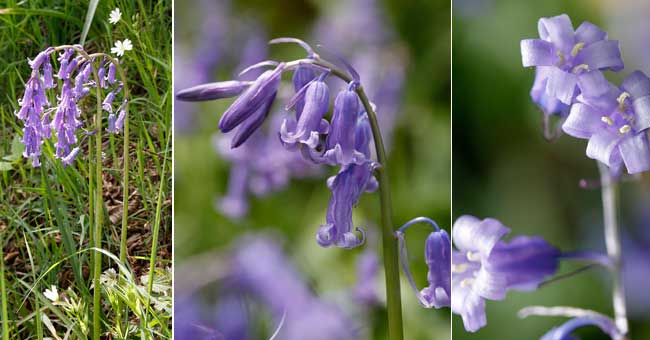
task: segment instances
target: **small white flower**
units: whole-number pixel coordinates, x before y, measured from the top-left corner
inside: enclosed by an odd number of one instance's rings
[[[121,18],[122,14],[119,8],[115,8],[110,14],[109,21],[112,24],[116,24]]]
[[[52,285],[51,288],[52,289],[46,289],[43,294],[45,297],[54,302],[60,301],[59,300],[59,296],[58,291],[56,286]]]
[[[117,54],[117,56],[123,56],[126,50],[127,51],[131,51],[133,47],[131,42],[128,38],[123,41],[119,41],[119,40],[115,42],[115,46],[111,48],[111,52]]]

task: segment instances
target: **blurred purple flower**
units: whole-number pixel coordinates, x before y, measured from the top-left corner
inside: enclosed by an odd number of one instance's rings
[[[598,160],[607,165],[616,173],[620,173],[623,163],[630,174],[650,170],[650,148],[647,137],[644,131],[650,126],[650,79],[641,72],[637,70],[624,80],[620,89],[603,79],[598,87],[608,87],[607,93],[593,96],[591,92],[584,92],[571,107],[570,113],[562,128],[568,134],[578,138],[589,139],[586,153],[588,157]]]
[[[365,251],[357,258],[357,281],[353,289],[353,299],[365,306],[373,306],[379,304],[379,298],[377,289],[376,280],[379,274],[380,263],[377,254],[371,251]]]
[[[600,80],[605,79],[600,71],[608,69],[618,71],[622,69],[624,65],[622,60],[618,41],[608,40],[607,33],[588,22],[584,22],[574,31],[570,18],[565,14],[549,18],[540,18],[538,25],[540,39],[525,39],[521,41],[522,63],[524,67],[537,67],[536,79],[531,94],[533,101],[539,105],[546,114],[559,114],[567,111],[565,105],[571,105],[579,93],[576,88],[583,92],[589,90],[593,93],[600,92],[601,94],[607,92],[607,87],[598,87]]]
[[[451,307],[453,312],[462,316],[464,326],[467,331],[474,332],[487,324],[484,299],[503,300],[508,289],[533,290],[547,277],[555,273],[558,267],[558,260],[561,253],[540,237],[518,236],[507,243],[500,240],[511,231],[498,221],[490,218],[482,220],[465,214],[457,219],[452,229],[453,241],[458,250],[452,253],[452,290]]]
[[[558,327],[552,329],[539,340],[551,340],[574,339],[571,335],[572,332],[581,327],[590,326],[595,326],[599,328],[604,332],[611,337],[612,340],[623,340],[625,337],[617,328],[614,322],[610,319],[603,316],[594,315],[590,316],[578,317],[570,320]]]

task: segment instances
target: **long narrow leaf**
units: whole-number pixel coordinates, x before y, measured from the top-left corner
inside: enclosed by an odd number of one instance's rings
[[[80,40],[80,44],[83,46],[85,42],[88,33],[93,20],[96,9],[99,2],[99,0],[90,0],[82,32]]]

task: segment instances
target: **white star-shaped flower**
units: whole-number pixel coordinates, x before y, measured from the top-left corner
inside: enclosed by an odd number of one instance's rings
[[[131,51],[133,47],[131,42],[128,38],[123,41],[119,41],[119,40],[115,42],[115,46],[111,48],[111,52],[115,54],[117,54],[117,56],[123,56],[126,50],[127,51]]]
[[[115,8],[110,14],[109,21],[111,24],[115,24],[120,21],[122,14],[119,8]]]
[[[54,302],[60,301],[59,300],[59,296],[58,291],[56,286],[52,285],[51,288],[52,289],[46,289],[43,294],[45,297]]]

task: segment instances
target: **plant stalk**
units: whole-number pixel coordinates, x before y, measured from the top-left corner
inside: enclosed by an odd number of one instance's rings
[[[101,249],[102,243],[103,211],[103,199],[102,195],[103,191],[102,172],[103,165],[102,162],[102,106],[100,82],[97,70],[93,67],[93,72],[96,83],[97,109],[95,117],[95,126],[96,130],[95,141],[95,178],[96,182],[95,186],[94,211],[95,217],[94,248]],[[101,332],[101,286],[100,281],[102,262],[102,253],[96,252],[94,256],[93,275],[93,327],[92,340],[100,340]]]
[[[601,179],[603,211],[605,241],[608,255],[611,259],[612,263],[612,277],[613,279],[612,296],[615,319],[617,327],[621,333],[627,336],[629,327],[627,318],[625,296],[621,270],[621,244],[617,213],[618,213],[618,187],[617,178],[611,174],[609,167],[599,161],[598,163]]]

